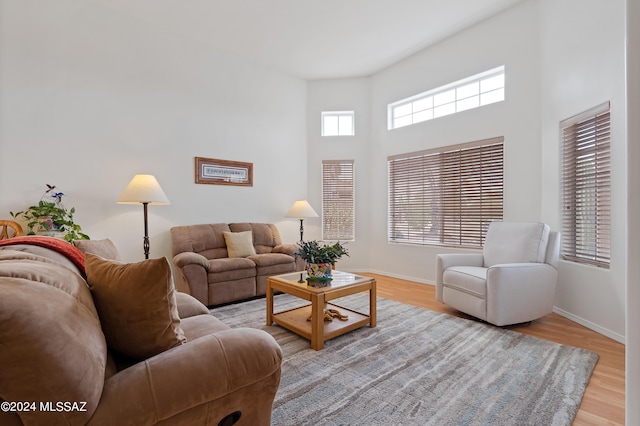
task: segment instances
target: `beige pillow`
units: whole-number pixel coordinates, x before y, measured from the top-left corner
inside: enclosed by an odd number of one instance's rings
[[[232,258],[245,257],[256,255],[255,249],[253,245],[253,240],[252,231],[245,231],[236,233],[224,231],[223,233],[227,247],[228,257]]]
[[[181,327],[177,309],[175,291],[171,268],[167,258],[152,259],[128,264],[109,260],[87,253],[85,264],[87,278],[94,300],[108,345],[112,349],[128,357],[136,359],[145,359],[187,342]]]

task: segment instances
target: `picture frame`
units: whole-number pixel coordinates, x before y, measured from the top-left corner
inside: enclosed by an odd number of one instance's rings
[[[200,157],[195,157],[195,184],[202,184],[228,185],[239,186],[244,186],[253,187],[253,163],[233,161]]]

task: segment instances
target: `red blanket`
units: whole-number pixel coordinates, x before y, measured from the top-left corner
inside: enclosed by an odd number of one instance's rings
[[[85,258],[84,253],[72,244],[57,238],[41,236],[22,236],[20,237],[15,237],[4,240],[0,240],[0,246],[3,246],[19,244],[26,244],[35,245],[53,250],[65,256],[76,265],[84,276],[85,271],[84,264]]]

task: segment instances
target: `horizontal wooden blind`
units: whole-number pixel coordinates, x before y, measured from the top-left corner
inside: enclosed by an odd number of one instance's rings
[[[390,242],[422,244],[439,244],[464,247],[482,247],[489,221],[503,219],[503,137],[456,146],[395,156],[388,158],[389,188],[389,211],[388,238]]]
[[[354,160],[322,160],[322,238],[325,240],[354,240],[355,204],[354,177]]]
[[[562,254],[564,259],[608,268],[610,261],[611,212],[610,143],[610,107],[608,102],[560,123],[563,149],[562,178],[562,229],[563,233]]]

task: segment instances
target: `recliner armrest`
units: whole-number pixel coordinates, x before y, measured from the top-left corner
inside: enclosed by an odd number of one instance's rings
[[[494,265],[487,270],[487,321],[499,326],[528,321],[534,318],[538,318],[552,312],[557,284],[557,270],[551,265],[544,263],[514,263]]]
[[[484,256],[480,253],[454,253],[450,254],[441,254],[437,255],[438,262],[441,266],[443,270],[455,266],[475,266],[480,267],[484,266]]]
[[[223,407],[214,404],[206,408],[209,424],[218,424],[224,415],[237,410],[251,410],[257,396],[251,386],[265,380],[265,388],[273,388],[273,395],[258,395],[263,398],[274,397],[279,383],[282,358],[282,351],[272,336],[261,330],[241,328],[221,331],[199,338],[164,352],[123,370],[106,380],[100,402],[88,425],[117,424],[149,425],[177,416],[184,412],[215,401],[235,392],[241,392],[246,387],[249,394],[234,398],[233,406],[228,403]]]
[[[177,267],[183,267],[190,264],[192,264],[203,266],[208,272],[210,265],[209,259],[197,253],[191,252],[182,252],[173,257],[173,261]]]

